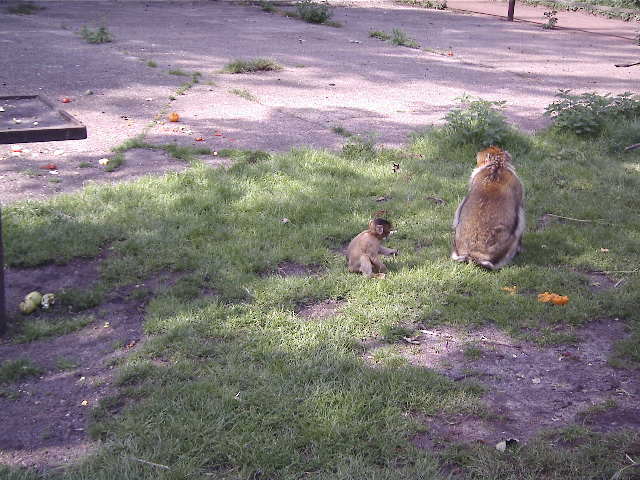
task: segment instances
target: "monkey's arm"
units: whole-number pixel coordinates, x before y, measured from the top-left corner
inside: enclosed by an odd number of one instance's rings
[[[398,255],[398,250],[396,249],[391,249],[380,245],[378,249],[378,253],[386,256],[397,255]]]

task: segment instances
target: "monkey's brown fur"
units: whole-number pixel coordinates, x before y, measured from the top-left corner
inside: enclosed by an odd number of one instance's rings
[[[497,270],[510,262],[521,249],[522,236],[525,228],[524,189],[511,163],[511,155],[499,147],[491,146],[477,154],[477,166],[472,173],[469,192],[457,209],[453,225],[455,230],[452,259],[463,262],[472,262],[491,270]]]
[[[387,255],[397,255],[399,251],[380,245],[381,240],[387,238],[391,232],[391,222],[380,218],[377,218],[370,221],[368,230],[363,231],[352,240],[346,250],[346,257],[348,261],[348,270],[351,272],[362,272],[368,278],[372,278],[374,274],[374,270],[381,273],[385,273],[387,269],[378,256],[378,254]]]

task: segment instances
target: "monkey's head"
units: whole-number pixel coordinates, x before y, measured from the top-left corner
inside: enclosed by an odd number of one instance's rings
[[[483,150],[477,154],[477,167],[481,167],[492,162],[496,161],[500,161],[505,164],[511,162],[511,157],[510,153],[504,150],[499,147],[493,145]]]
[[[369,225],[370,231],[376,235],[381,240],[388,237],[391,232],[392,225],[390,221],[380,218],[375,218],[370,221]]]

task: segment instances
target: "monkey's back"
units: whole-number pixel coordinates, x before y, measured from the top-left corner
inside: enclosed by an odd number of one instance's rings
[[[349,270],[355,269],[359,268],[358,263],[362,255],[365,255],[369,257],[375,257],[380,243],[376,237],[372,234],[370,230],[364,230],[351,240],[345,253],[349,266]]]
[[[468,194],[459,207],[456,216],[454,243],[454,258],[465,261],[474,261],[489,268],[499,268],[513,257],[520,247],[520,241],[524,227],[524,193],[521,183],[513,170],[501,162],[481,167],[473,174],[471,187]]]

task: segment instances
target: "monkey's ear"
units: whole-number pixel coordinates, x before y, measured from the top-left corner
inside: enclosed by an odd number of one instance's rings
[[[382,235],[384,232],[384,226],[382,225],[376,225],[375,227],[376,235]]]

